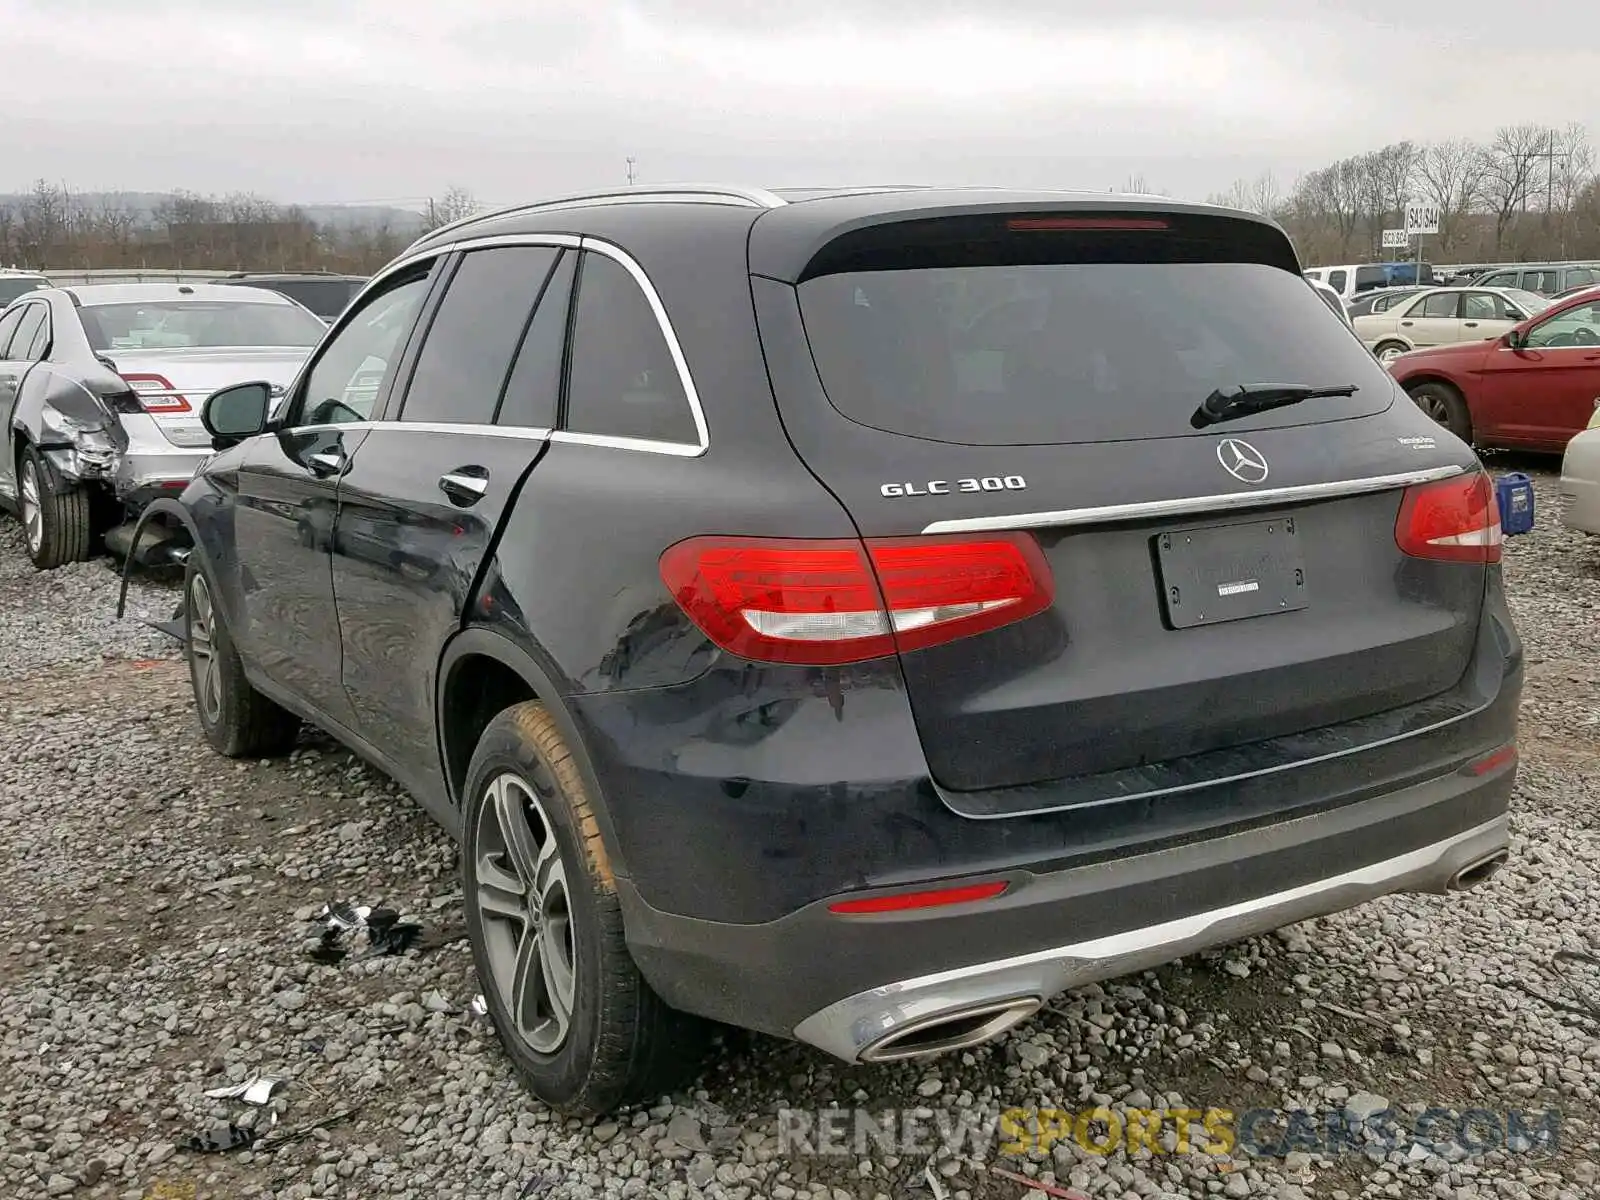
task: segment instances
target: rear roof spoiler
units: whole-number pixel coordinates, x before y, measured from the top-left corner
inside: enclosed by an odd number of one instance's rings
[[[837,196],[764,211],[754,222],[748,246],[751,273],[792,284],[803,280],[823,250],[840,239],[868,233],[874,228],[893,224],[1010,215],[1089,213],[1132,216],[1169,216],[1182,225],[1219,227],[1235,222],[1253,250],[1246,261],[1258,261],[1299,274],[1302,268],[1288,235],[1274,222],[1256,214],[1219,207],[1142,196],[1073,192],[1036,192],[975,189]]]

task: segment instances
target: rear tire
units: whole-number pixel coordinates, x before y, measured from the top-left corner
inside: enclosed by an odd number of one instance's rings
[[[191,553],[185,570],[183,615],[185,634],[185,650],[201,728],[208,742],[218,753],[231,758],[260,758],[281,754],[290,749],[298,737],[301,721],[254,688],[248,680],[214,596],[210,581]]]
[[[25,445],[19,457],[17,474],[19,511],[22,521],[27,552],[36,569],[50,570],[72,562],[84,561],[89,558],[93,535],[91,493],[80,484],[62,485],[54,470],[32,445]]]
[[[1416,385],[1409,390],[1409,394],[1421,410],[1468,445],[1472,445],[1472,430],[1470,414],[1463,397],[1455,388],[1448,384],[1439,382],[1425,382]]]
[[[630,957],[608,855],[578,767],[546,706],[531,700],[511,707],[490,720],[473,755],[466,780],[461,860],[469,939],[484,998],[503,1047],[532,1095],[550,1106],[575,1115],[601,1115],[625,1103],[659,1096],[686,1082],[702,1055],[708,1026],[670,1008],[653,992]]]
[[[1374,348],[1373,353],[1383,365],[1387,365],[1402,354],[1409,352],[1411,348],[1403,343],[1394,341],[1388,341],[1377,344]]]

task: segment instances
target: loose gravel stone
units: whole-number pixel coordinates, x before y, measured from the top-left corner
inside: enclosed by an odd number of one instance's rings
[[[1493,470],[1527,469],[1538,484],[1539,530],[1507,543],[1505,568],[1528,659],[1511,863],[1487,884],[1459,896],[1400,896],[1060,998],[1004,1040],[924,1064],[847,1068],[799,1045],[731,1035],[687,1090],[591,1124],[558,1117],[527,1097],[470,1000],[478,990],[465,940],[454,848],[395,786],[311,730],[284,760],[227,763],[203,745],[177,648],[136,618],[167,619],[179,596],[175,584],[135,576],[129,620],[113,618],[118,578],[103,559],[39,575],[23,559],[16,523],[0,520],[0,817],[8,841],[0,882],[0,1196],[318,1200],[659,1200],[932,1200],[930,1172],[947,1200],[1011,1200],[1070,1188],[1095,1199],[1245,1197],[1290,1200],[1589,1198],[1600,1181],[1600,1045],[1594,1027],[1535,998],[1581,1005],[1600,993],[1600,969],[1556,954],[1589,951],[1600,913],[1600,544],[1559,529],[1550,463],[1491,457]],[[1104,1155],[1067,1136],[1034,1152],[1006,1153],[996,1117],[1013,1106],[1102,1111],[1127,1131],[1149,1110],[1366,1109],[1416,1121],[1429,1107],[1499,1112],[1499,1143],[1472,1155],[1445,1144],[1336,1154],[1290,1145],[1284,1158],[1208,1152],[1204,1119],[1166,1120],[1146,1147]],[[388,904],[426,926],[425,944],[397,957],[314,961],[311,914],[328,899]],[[781,1109],[811,1116],[839,1107],[898,1114],[924,1131],[976,1129],[966,1143],[898,1148],[841,1135],[843,1153],[801,1153],[786,1139]],[[234,1121],[266,1132],[254,1147],[204,1157],[185,1148],[189,1136]],[[203,1092],[263,1075],[286,1079],[267,1114]],[[1562,1112],[1555,1150],[1535,1146],[1541,1115]]]

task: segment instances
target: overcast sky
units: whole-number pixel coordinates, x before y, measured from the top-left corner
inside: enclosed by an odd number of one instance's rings
[[[1392,140],[1488,135],[1499,122],[1585,123],[1600,138],[1600,44],[1591,3],[1469,0],[1099,0],[453,0],[0,0],[5,96],[0,132],[0,191],[19,190],[40,175],[81,189],[255,191],[283,201],[413,201],[457,183],[489,203],[624,181],[630,154],[642,182],[719,180],[778,185],[911,181],[1108,188],[1141,173],[1151,187],[1196,199],[1271,166],[1288,189],[1298,171]]]

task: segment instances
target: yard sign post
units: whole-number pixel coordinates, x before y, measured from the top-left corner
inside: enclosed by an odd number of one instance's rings
[[[1409,202],[1405,209],[1405,229],[1408,240],[1411,235],[1416,235],[1417,241],[1414,262],[1416,266],[1416,285],[1421,286],[1422,282],[1420,272],[1424,236],[1428,234],[1437,234],[1439,230],[1439,206],[1416,202]]]

